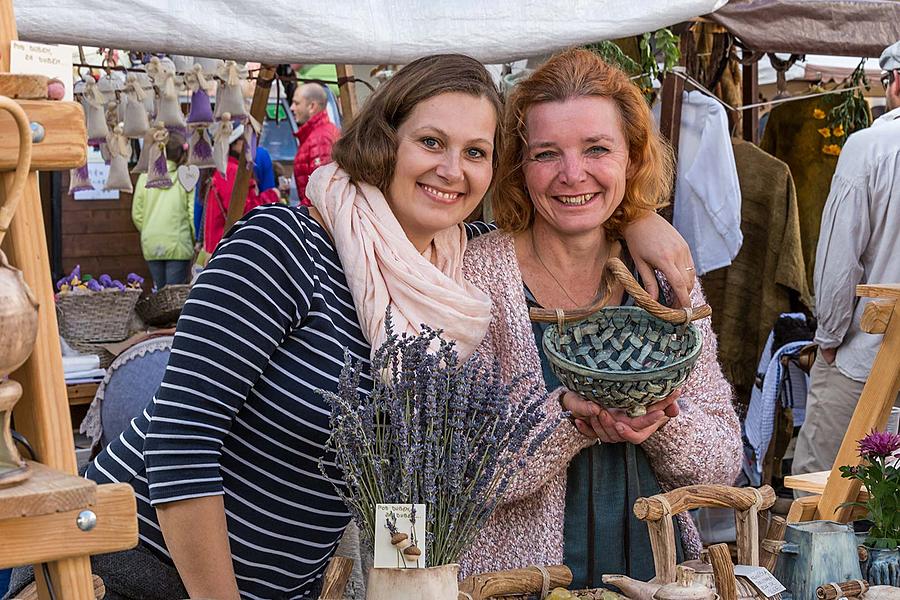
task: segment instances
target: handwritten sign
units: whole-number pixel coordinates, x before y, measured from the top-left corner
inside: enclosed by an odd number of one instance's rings
[[[71,46],[39,44],[17,40],[11,42],[10,53],[10,73],[41,75],[58,79],[65,85],[64,101],[73,101],[73,51]]]
[[[374,568],[424,568],[426,564],[425,559],[425,530],[426,504],[376,504]]]

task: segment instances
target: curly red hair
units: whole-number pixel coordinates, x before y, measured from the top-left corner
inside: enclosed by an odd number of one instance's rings
[[[670,147],[657,133],[648,104],[638,88],[623,71],[607,63],[597,55],[585,49],[570,49],[554,56],[513,89],[507,100],[504,113],[504,131],[509,135],[501,150],[492,205],[497,226],[507,231],[520,232],[530,228],[534,220],[535,210],[527,191],[522,167],[527,146],[526,114],[533,105],[546,102],[559,102],[582,97],[602,97],[611,99],[618,109],[629,150],[630,170],[623,201],[603,226],[614,237],[620,237],[623,228],[645,211],[655,211],[667,203],[671,193],[675,159]]]

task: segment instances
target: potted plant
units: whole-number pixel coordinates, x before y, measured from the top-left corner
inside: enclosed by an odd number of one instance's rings
[[[900,451],[900,434],[874,431],[859,441],[859,453],[864,462],[860,466],[841,466],[842,477],[856,479],[862,482],[868,492],[868,500],[864,503],[850,503],[866,507],[872,526],[867,535],[860,556],[863,575],[872,585],[885,585],[900,586],[900,489],[900,469],[895,455]]]
[[[387,323],[388,338],[372,359],[373,390],[367,395],[358,392],[363,367],[346,355],[337,393],[321,392],[332,406],[330,448],[345,481],[335,486],[360,529],[361,538],[368,550],[374,549],[377,504],[425,505],[425,540],[415,540],[424,553],[424,568],[383,568],[370,570],[367,598],[457,600],[458,558],[470,544],[503,495],[516,468],[543,442],[553,428],[544,424],[543,395],[525,385],[521,378],[504,383],[497,364],[489,364],[477,355],[461,362],[452,342],[442,339],[441,332],[425,327],[420,335],[394,334],[388,314]],[[388,523],[393,543],[408,554],[406,534],[399,535]]]

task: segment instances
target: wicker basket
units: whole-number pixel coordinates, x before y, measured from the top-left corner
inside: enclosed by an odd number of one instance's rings
[[[183,283],[183,285],[168,285],[161,290],[143,299],[137,304],[136,309],[138,314],[146,324],[156,326],[168,325],[176,322],[188,297],[191,286]]]
[[[699,330],[693,325],[676,325],[655,317],[640,307],[603,308],[586,320],[564,326],[561,331],[558,325],[550,325],[543,335],[543,345],[552,369],[566,387],[608,408],[624,408],[632,417],[645,414],[647,406],[665,398],[685,381],[698,357],[702,346]]]
[[[68,341],[95,342],[108,342],[121,341],[129,336],[129,324],[133,310],[141,294],[140,290],[127,289],[123,291],[105,291],[80,294],[71,293],[59,295],[56,303],[60,334]]]
[[[646,414],[646,407],[665,398],[685,382],[702,349],[702,339],[699,329],[690,322],[712,314],[708,306],[683,309],[673,309],[660,304],[646,293],[619,259],[611,257],[606,268],[629,292],[639,307],[613,307],[603,308],[576,322],[566,323],[566,315],[561,310],[556,322],[547,328],[543,337],[543,345],[553,371],[566,387],[608,408],[624,408],[631,417]]]

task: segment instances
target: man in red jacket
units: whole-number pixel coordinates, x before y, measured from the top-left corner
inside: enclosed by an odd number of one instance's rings
[[[309,178],[313,171],[320,166],[331,162],[332,145],[339,135],[339,131],[329,120],[326,109],[327,97],[325,90],[320,84],[308,83],[297,88],[294,94],[291,108],[299,127],[295,135],[298,139],[299,145],[294,161],[294,174],[300,205],[309,206],[310,202],[305,193]]]

